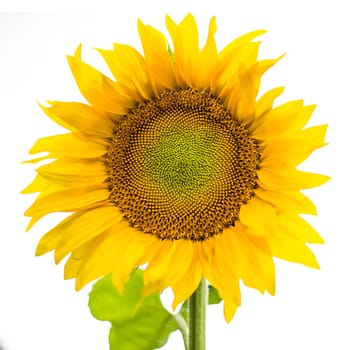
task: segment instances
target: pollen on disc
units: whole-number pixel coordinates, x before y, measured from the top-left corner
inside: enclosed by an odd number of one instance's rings
[[[245,126],[234,120],[222,103],[210,94],[191,89],[165,91],[160,96],[140,105],[118,121],[106,155],[107,180],[110,190],[110,201],[119,208],[131,225],[148,234],[154,235],[161,239],[185,239],[200,241],[222,232],[224,228],[233,224],[238,218],[240,207],[253,196],[257,181],[257,172],[260,156],[256,142]]]

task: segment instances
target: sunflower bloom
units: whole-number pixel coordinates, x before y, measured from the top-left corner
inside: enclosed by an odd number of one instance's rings
[[[194,293],[203,275],[217,290],[224,301],[224,314],[228,323],[241,303],[240,282],[261,292],[275,293],[275,274],[273,256],[318,269],[317,260],[305,243],[323,243],[322,238],[299,214],[316,214],[315,206],[300,190],[321,185],[328,180],[326,176],[302,171],[295,168],[315,150],[325,145],[326,125],[305,128],[314,108],[298,100],[274,107],[274,101],[284,89],[276,88],[257,98],[262,75],[280,59],[257,60],[259,43],[253,40],[265,31],[256,31],[239,37],[218,53],[214,35],[216,30],[215,17],[210,21],[207,39],[203,47],[199,49],[196,23],[192,15],[187,15],[178,25],[168,16],[166,22],[173,46],[173,51],[168,48],[166,37],[154,28],[138,21],[138,29],[143,49],[143,54],[128,45],[114,44],[113,50],[99,50],[115,79],[108,78],[82,60],[80,46],[68,61],[79,89],[88,103],[51,101],[43,109],[48,116],[70,132],[42,138],[31,147],[30,154],[47,152],[46,156],[31,161],[48,160],[39,167],[35,179],[23,192],[40,194],[25,214],[32,218],[28,228],[50,212],[70,212],[69,216],[42,237],[35,253],[41,255],[54,250],[56,264],[66,257],[65,278],[76,278],[76,289],[111,272],[113,282],[120,292],[136,267],[145,265],[143,296],[171,287],[174,295],[173,308]]]

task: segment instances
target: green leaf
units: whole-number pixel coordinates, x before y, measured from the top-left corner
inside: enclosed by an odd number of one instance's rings
[[[179,311],[179,314],[183,317],[184,321],[188,324],[189,311],[189,301],[188,299],[184,301]]]
[[[174,58],[174,53],[170,45],[169,44],[168,42],[167,49],[168,53],[171,59],[172,63],[174,63],[175,57]]]
[[[219,295],[217,289],[211,285],[209,285],[208,288],[208,304],[219,304],[222,300],[222,299]]]
[[[111,350],[152,350],[162,347],[167,341],[170,334],[179,328],[172,314],[165,309],[161,302],[159,294],[154,294],[144,298],[141,304],[139,304],[143,285],[143,270],[137,270],[125,286],[123,293],[119,294],[117,289],[113,285],[111,279],[111,274],[98,281],[93,287],[90,293],[89,306],[94,317],[100,320],[112,322],[109,338]]]

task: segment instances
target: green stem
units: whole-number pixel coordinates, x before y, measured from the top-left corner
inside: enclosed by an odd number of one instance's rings
[[[206,320],[206,311],[208,290],[206,281],[203,277],[197,289],[189,299],[189,350],[205,350],[206,338],[205,330]]]

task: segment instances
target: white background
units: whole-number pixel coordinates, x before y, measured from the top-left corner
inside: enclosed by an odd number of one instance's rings
[[[63,265],[55,267],[52,254],[37,258],[33,256],[39,237],[59,219],[51,216],[40,223],[29,233],[24,233],[28,220],[21,215],[34,198],[17,194],[34,177],[33,166],[18,164],[28,157],[27,152],[36,138],[59,132],[59,128],[45,117],[35,102],[48,100],[82,100],[67,65],[65,54],[72,54],[79,43],[84,43],[84,59],[106,73],[106,68],[93,47],[109,48],[114,41],[140,47],[136,27],[137,17],[165,32],[165,12],[179,22],[189,11],[196,15],[203,41],[210,17],[216,14],[218,26],[217,37],[220,48],[240,34],[257,29],[267,29],[260,57],[271,58],[287,52],[286,57],[264,77],[263,90],[282,85],[287,87],[279,102],[303,97],[308,104],[318,103],[312,124],[329,123],[328,147],[319,151],[304,165],[305,169],[329,174],[333,178],[326,186],[308,192],[317,205],[319,216],[309,219],[327,241],[325,245],[313,247],[322,268],[319,272],[294,264],[277,261],[277,293],[274,298],[243,287],[243,304],[230,325],[225,324],[220,305],[208,309],[208,349],[278,350],[359,349],[358,240],[358,118],[358,36],[359,30],[355,1],[285,1],[252,0],[184,1],[73,1],[71,5],[61,0],[61,5],[48,1],[22,4],[16,1],[1,2],[0,10],[27,11],[48,11],[44,13],[0,13],[0,118],[1,165],[0,200],[1,210],[0,249],[0,349],[9,350],[107,350],[108,323],[94,320],[87,307],[89,286],[77,294],[73,281],[62,281]],[[171,337],[166,349],[183,350],[180,334]]]

